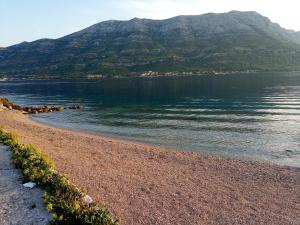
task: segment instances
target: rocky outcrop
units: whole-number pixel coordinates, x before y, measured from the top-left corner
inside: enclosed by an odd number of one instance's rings
[[[46,113],[56,111],[62,111],[66,108],[63,106],[45,106],[41,107],[26,107],[22,108],[22,110],[28,113],[35,114],[42,113]]]
[[[8,99],[0,97],[0,109],[5,110],[12,110],[12,109],[21,111],[25,112],[29,114],[35,114],[52,112],[57,111],[62,111],[67,107],[61,106],[31,106],[23,107],[18,105],[14,103],[9,101]],[[76,110],[78,109],[82,109],[82,106],[78,105],[71,105],[73,106],[69,106],[68,109],[72,109]]]

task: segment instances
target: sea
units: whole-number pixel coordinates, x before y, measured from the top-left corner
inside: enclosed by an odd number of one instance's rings
[[[6,97],[20,105],[59,105],[68,106],[76,104],[83,106],[82,110],[73,110],[67,109],[60,112],[32,115],[32,119],[38,122],[57,127],[101,134],[118,138],[173,148],[174,150],[201,152],[248,160],[262,161],[274,163],[281,165],[300,167],[300,72],[263,72],[265,73],[183,76],[165,77],[108,79],[96,80],[56,80],[4,81],[0,82],[0,96]]]

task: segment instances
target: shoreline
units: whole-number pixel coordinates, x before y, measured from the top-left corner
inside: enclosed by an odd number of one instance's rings
[[[200,73],[188,74],[190,73],[185,74],[179,73],[176,75],[165,75],[165,74],[146,76],[139,75],[133,76],[116,76],[108,77],[110,76],[104,77],[95,77],[89,78],[88,75],[82,77],[76,78],[68,78],[60,79],[62,78],[58,76],[48,77],[43,77],[35,76],[27,78],[16,78],[0,80],[0,82],[7,82],[30,81],[62,81],[66,82],[73,81],[97,81],[116,80],[137,79],[141,78],[144,79],[167,78],[181,78],[188,77],[211,76],[217,76],[240,75],[245,75],[263,73],[278,73],[276,74],[285,73],[299,73],[300,71],[288,70],[255,70],[245,71],[241,70],[243,71],[221,71],[219,72],[215,71],[215,73],[211,72],[212,73]]]
[[[32,122],[46,126],[63,130],[67,132],[67,131],[71,131],[80,134],[84,134],[98,136],[104,138],[110,139],[114,141],[127,142],[133,144],[142,145],[146,147],[149,147],[158,148],[165,151],[175,151],[191,153],[199,154],[205,156],[212,156],[219,157],[230,160],[230,159],[235,160],[239,160],[243,161],[259,163],[262,164],[279,166],[284,167],[290,167],[299,168],[300,170],[300,166],[291,166],[273,162],[269,160],[263,159],[253,158],[249,156],[239,156],[220,154],[203,150],[196,150],[180,148],[165,145],[161,144],[162,145],[158,144],[131,139],[112,134],[96,131],[82,129],[82,130],[79,129],[66,127],[46,122],[39,121],[34,119],[34,115],[28,115],[28,117]]]
[[[134,138],[130,139],[130,138],[124,136],[124,137],[113,134],[103,132],[99,131],[94,131],[86,129],[80,129],[76,128],[66,127],[62,125],[60,126],[54,123],[49,122],[39,121],[38,119],[34,119],[34,115],[28,115],[30,120],[36,123],[51,127],[68,131],[93,135],[120,141],[129,142],[133,144],[139,144],[147,146],[156,148],[160,148],[169,151],[175,151],[193,153],[204,155],[210,155],[227,159],[232,159],[246,161],[251,162],[255,162],[269,165],[273,165],[287,167],[291,167],[300,168],[300,158],[293,159],[288,163],[284,163],[291,158],[284,158],[273,160],[268,159],[259,157],[259,156],[255,157],[247,155],[233,155],[217,153],[202,149],[201,150],[197,149],[180,148],[175,146],[170,146],[162,144],[159,144],[151,142],[147,142],[140,140],[135,140]]]
[[[92,197],[98,200],[107,202],[107,206],[116,216],[121,218],[121,224],[159,224],[272,224],[299,224],[300,203],[298,199],[300,195],[300,169],[297,168],[229,158],[202,153],[177,151],[167,148],[117,139],[96,134],[90,134],[53,127],[36,122],[19,112],[9,110],[0,112],[0,124],[10,131],[16,132],[23,143],[30,143],[44,150],[56,163],[59,171],[66,174],[72,182],[83,188],[87,188]]]

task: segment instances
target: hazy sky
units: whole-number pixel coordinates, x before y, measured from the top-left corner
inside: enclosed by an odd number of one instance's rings
[[[211,12],[227,12],[232,10],[251,11],[256,11],[268,17],[274,22],[278,23],[283,27],[300,31],[300,0],[0,0],[0,46],[4,47],[24,41],[32,41],[41,38],[56,38],[79,30],[98,22],[110,19],[116,19],[125,20],[137,17],[141,18],[162,19],[178,15],[196,15]]]

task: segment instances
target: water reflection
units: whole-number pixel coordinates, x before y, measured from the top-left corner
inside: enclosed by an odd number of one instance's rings
[[[85,108],[84,112],[67,110],[63,112],[39,115],[33,119],[59,126],[98,132],[103,132],[125,138],[183,149],[197,151],[205,151],[218,154],[267,160],[290,165],[300,165],[299,157],[300,133],[300,74],[294,73],[266,73],[261,74],[191,77],[144,79],[139,78],[135,79],[71,82],[67,81],[53,82],[38,81],[32,82],[6,82],[0,83],[0,95],[4,95],[19,103],[36,105],[37,104],[83,104]]]

